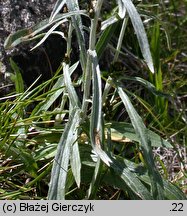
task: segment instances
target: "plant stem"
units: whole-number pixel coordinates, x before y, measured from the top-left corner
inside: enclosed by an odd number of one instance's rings
[[[96,5],[94,9],[95,15],[94,13],[94,18],[91,19],[91,26],[89,44],[89,48],[87,52],[87,60],[85,73],[84,80],[83,92],[84,92],[83,98],[82,109],[83,120],[85,118],[87,111],[89,100],[88,102],[90,95],[90,88],[92,76],[92,71],[91,66],[92,64],[91,59],[92,59],[89,53],[89,49],[91,51],[95,50],[96,42],[96,32],[98,23],[99,15],[100,17],[100,12],[103,2],[103,0],[98,0]]]
[[[71,20],[69,23],[68,37],[67,40],[67,51],[66,54],[67,52],[67,57],[70,58],[71,48],[72,34],[73,28]]]

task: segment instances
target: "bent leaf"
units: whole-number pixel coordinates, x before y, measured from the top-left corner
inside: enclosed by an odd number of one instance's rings
[[[38,24],[34,25],[33,27],[21,30],[18,31],[9,35],[5,41],[4,44],[5,49],[9,49],[14,47],[19,44],[23,42],[30,41],[42,36],[46,34],[43,33],[38,35],[38,33],[40,33],[47,28],[53,24],[63,19],[76,15],[85,15],[85,11],[81,10],[77,11],[74,11],[63,14],[58,14],[52,22],[49,22],[49,19],[46,19],[42,21]]]
[[[144,27],[141,19],[139,13],[138,13],[136,8],[132,2],[131,0],[122,0],[123,3],[127,11],[132,23],[134,29],[137,36],[137,37],[142,54],[151,72],[154,73],[154,69],[153,62],[150,50],[148,41]],[[119,2],[121,2],[120,0]]]
[[[156,168],[153,157],[153,155],[151,147],[149,138],[147,132],[147,130],[143,122],[143,121],[136,111],[131,102],[129,98],[123,90],[123,89],[118,87],[118,93],[123,102],[125,106],[132,123],[133,126],[141,142],[140,142],[146,164],[149,172],[149,176],[151,181],[152,191],[153,197],[156,199],[163,199],[163,184],[162,179],[159,173]]]

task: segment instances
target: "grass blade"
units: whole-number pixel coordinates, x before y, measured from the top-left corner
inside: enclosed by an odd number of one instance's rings
[[[64,76],[60,76],[62,77],[59,77],[57,81],[52,88],[52,90],[53,90],[57,89],[58,90],[53,93],[54,94],[49,94],[46,99],[45,103],[43,105],[43,101],[39,108],[37,107],[36,106],[37,110],[37,111],[32,113],[35,115],[36,115],[40,113],[42,112],[40,111],[47,111],[60,95],[63,94],[64,90],[63,86],[65,86],[64,80]],[[77,62],[69,68],[69,71],[70,75],[74,72],[77,67],[79,63],[80,62]],[[59,89],[57,88],[61,88]]]
[[[24,84],[21,73],[19,68],[16,64],[12,59],[10,59],[10,63],[13,70],[15,74],[13,78],[15,83],[16,92],[19,93],[23,93],[24,91]]]
[[[98,41],[96,45],[96,49],[99,60],[105,50],[106,46],[107,48],[107,43],[109,42],[113,35],[117,26],[117,23],[115,23],[111,25],[105,29]]]

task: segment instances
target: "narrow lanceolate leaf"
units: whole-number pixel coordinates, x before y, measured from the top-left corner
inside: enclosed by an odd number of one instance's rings
[[[101,145],[103,130],[101,122],[102,110],[102,95],[101,76],[100,71],[98,63],[97,55],[95,50],[93,51],[89,50],[88,53],[91,57],[92,61],[92,67],[93,85],[92,89],[93,94],[92,107],[91,117],[90,126],[90,137],[92,146],[95,151],[103,161],[105,163],[109,166],[111,161],[107,154],[101,149]]]
[[[91,180],[90,186],[88,190],[88,199],[94,199],[98,189],[100,185],[101,176],[102,170],[102,166],[103,164],[101,160],[100,161],[100,157],[97,161],[94,171],[94,173],[92,177],[92,182]]]
[[[51,106],[57,99],[60,95],[64,93],[64,89],[66,88],[63,88],[65,84],[64,81],[64,76],[59,77],[58,79],[52,88],[52,90],[58,89],[52,94],[49,94],[49,96],[47,96],[46,101],[43,105],[41,105],[39,109],[34,114],[36,115],[41,113],[41,111],[47,111]],[[70,77],[73,72],[74,72],[77,67],[79,63],[80,62],[77,62],[69,68],[69,71]]]
[[[63,63],[63,67],[64,79],[65,85],[67,89],[67,91],[69,95],[69,99],[72,106],[73,107],[78,107],[80,106],[80,102],[77,94],[71,80],[69,69],[69,65],[64,62]]]
[[[124,6],[126,9],[128,13],[135,31],[139,44],[142,54],[151,72],[154,73],[154,68],[151,54],[148,41],[144,27],[141,19],[140,16],[137,11],[134,5],[131,0],[121,0],[120,3],[121,5],[121,1],[122,1]],[[123,14],[122,12],[121,14]]]
[[[70,161],[71,166],[73,175],[74,177],[78,187],[80,187],[81,175],[81,164],[80,155],[78,143],[79,142],[75,142],[72,147],[72,151]],[[78,133],[78,131],[75,132]],[[76,136],[78,136],[77,134]]]
[[[50,29],[40,41],[31,49],[31,51],[35,49],[43,43],[44,43],[47,38],[53,33],[55,29],[63,23],[69,21],[66,19],[64,19],[60,21],[53,25]],[[64,37],[63,32],[61,32],[61,37],[62,35],[64,39],[65,37],[65,35]]]
[[[112,159],[111,167],[112,167],[115,172],[116,173],[118,174],[130,190],[132,190],[140,199],[145,200],[152,200],[153,198],[151,194],[146,187],[139,179],[135,173],[131,172],[127,165],[124,163],[123,163],[117,159]]]
[[[148,136],[147,130],[141,118],[136,111],[133,106],[129,98],[123,90],[122,88],[118,87],[118,93],[123,102],[125,106],[132,123],[133,127],[134,127],[135,131],[139,137],[142,151],[143,151],[144,158],[149,172],[149,176],[151,180],[151,182],[153,197],[156,199],[163,199],[163,183],[160,175],[156,168],[154,161],[152,152],[151,143]]]
[[[71,150],[72,145],[76,142],[77,138],[77,129],[79,125],[80,115],[80,113],[79,109],[73,109],[72,111],[68,122],[63,133],[58,145],[56,154],[53,165],[51,176],[50,184],[49,186],[48,199],[53,200],[63,200],[65,199],[66,185],[67,174],[70,156]]]
[[[54,7],[50,17],[49,22],[51,22],[55,19],[54,18],[59,12],[62,8],[66,2],[66,0],[57,0],[57,1]]]
[[[164,199],[167,200],[185,200],[187,199],[185,195],[180,188],[170,182],[166,181],[168,180],[163,179],[164,193]],[[139,177],[141,180],[142,181],[146,183],[147,184],[151,185],[150,182],[150,180],[147,174],[147,172],[142,173]],[[131,163],[132,165],[132,169],[134,166],[134,168],[138,165],[135,165],[135,166]]]
[[[80,60],[83,71],[84,70],[86,66],[86,56],[87,54],[85,44],[86,44],[85,42],[83,28],[82,20],[80,15],[78,14],[74,16],[72,16],[72,19],[73,25],[75,29],[78,42],[80,51]],[[66,1],[68,8],[68,9],[70,12],[73,11],[79,11],[79,5],[77,0]]]
[[[59,21],[67,18],[72,16],[80,14],[81,15],[85,15],[85,11],[74,11],[70,12],[62,14],[58,14],[52,22],[49,22],[49,19],[46,19],[42,21],[38,24],[34,25],[33,27],[17,31],[17,32],[10,34],[7,38],[4,43],[4,47],[7,49],[13,48],[15,46],[21,43],[26,41],[30,41],[37,38],[37,37],[41,37],[45,35],[44,34],[40,32],[42,32],[47,28],[53,24]],[[42,34],[39,34],[40,33]]]
[[[187,199],[184,193],[175,185],[165,180],[164,180],[165,196],[167,200],[185,200]]]

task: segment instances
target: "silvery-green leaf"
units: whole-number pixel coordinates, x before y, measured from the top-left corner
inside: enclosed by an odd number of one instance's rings
[[[52,22],[54,18],[62,8],[66,2],[66,0],[57,0],[57,1],[54,7],[50,17],[49,22]]]
[[[144,27],[141,19],[139,13],[138,13],[136,8],[132,2],[131,0],[122,0],[123,3],[127,11],[132,23],[135,33],[136,33],[140,48],[143,56],[151,72],[154,73],[154,68],[151,54],[148,41]]]
[[[50,29],[40,41],[31,49],[31,51],[38,47],[39,46],[43,43],[44,43],[47,38],[53,33],[55,29],[63,23],[69,21],[66,19],[64,19],[60,21],[53,25]]]
[[[162,179],[157,169],[156,168],[154,161],[153,156],[150,139],[149,138],[146,127],[145,126],[142,119],[136,111],[131,102],[129,98],[122,88],[118,87],[118,93],[124,104],[129,116],[136,133],[139,136],[141,148],[143,153],[146,164],[149,172],[149,176],[151,181],[152,191],[152,195],[157,199],[163,199],[163,184]]]
[[[124,18],[126,13],[126,9],[124,5],[122,0],[117,0],[118,5],[119,9],[118,16],[119,14],[119,17],[123,19]]]
[[[101,76],[98,61],[96,52],[95,50],[93,51],[89,50],[88,54],[91,56],[92,60],[92,66],[93,86],[93,93],[92,108],[90,124],[90,137],[92,146],[95,152],[96,152],[103,162],[110,166],[111,159],[108,156],[101,148],[102,132],[103,130],[101,122],[102,110],[102,95]]]
[[[62,135],[58,145],[57,150],[53,164],[53,168],[52,168],[50,184],[49,183],[48,199],[53,200],[63,200],[65,199],[66,185],[67,174],[69,163],[71,153],[71,149],[72,145],[76,142],[77,138],[77,130],[79,125],[80,117],[80,110],[75,108],[76,109],[73,109],[70,115],[69,120]]]

